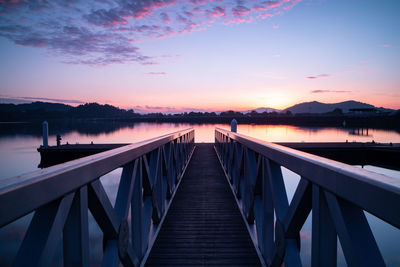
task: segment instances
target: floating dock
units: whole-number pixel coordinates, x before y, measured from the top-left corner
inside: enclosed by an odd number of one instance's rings
[[[400,144],[386,144],[370,142],[365,143],[359,142],[290,142],[285,143],[279,142],[278,144],[312,154],[335,160],[352,165],[372,165],[389,169],[400,170]],[[37,149],[41,156],[41,161],[38,167],[43,168],[102,152],[128,145],[128,143],[106,144],[95,144],[67,144],[56,146],[42,146]]]

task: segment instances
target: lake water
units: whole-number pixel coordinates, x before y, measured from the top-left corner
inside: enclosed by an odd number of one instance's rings
[[[61,134],[63,143],[67,142],[71,144],[80,143],[131,143],[144,140],[179,130],[189,128],[195,128],[195,142],[214,142],[214,127],[231,128],[226,124],[193,124],[157,123],[110,123],[100,122],[86,123],[67,122],[49,124],[49,145],[56,145],[56,134]],[[400,132],[375,129],[359,129],[341,128],[301,127],[282,125],[238,125],[238,132],[253,137],[272,142],[350,142],[354,141],[363,142],[400,143]],[[0,127],[0,180],[37,169],[40,160],[40,156],[36,149],[42,144],[41,129],[41,124],[3,124]],[[400,231],[371,215],[367,214],[372,230],[386,262],[387,266],[400,266]],[[0,262],[2,266],[9,266],[18,248],[31,215],[29,215],[0,230]],[[101,258],[101,234],[95,221],[91,218],[90,223],[91,256],[92,265],[98,265]],[[301,257],[305,266],[310,265],[311,241],[311,215],[302,229]],[[119,179],[120,168],[100,179],[113,202]],[[283,168],[283,172],[289,200],[292,198],[299,179],[297,175]],[[363,168],[400,179],[400,172],[369,166]],[[339,247],[338,254],[338,266],[345,266],[342,250]]]

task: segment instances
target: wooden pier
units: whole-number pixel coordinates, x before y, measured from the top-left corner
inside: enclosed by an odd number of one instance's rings
[[[245,225],[215,152],[213,144],[197,144],[194,153],[168,213],[145,266],[214,266],[218,265],[233,266],[261,266],[254,246],[248,233]]]
[[[58,248],[62,247],[62,259],[64,266],[89,266],[91,249],[89,231],[89,210],[103,235],[101,259],[102,266],[169,266],[302,266],[301,250],[301,232],[307,218],[312,216],[311,235],[311,255],[302,255],[311,258],[312,266],[337,266],[338,239],[348,266],[385,266],[385,262],[365,214],[371,214],[400,230],[400,183],[397,179],[299,150],[314,150],[315,154],[339,151],[336,155],[367,149],[371,151],[384,150],[398,154],[398,145],[360,144],[313,144],[299,143],[282,145],[270,143],[216,127],[214,144],[194,144],[194,129],[186,129],[134,144],[122,145],[93,145],[65,146],[41,148],[40,153],[62,155],[61,151],[85,151],[91,155],[0,181],[0,228],[34,212],[12,266],[52,266]],[[114,180],[119,186],[114,200],[107,195],[101,177],[121,168],[121,176]],[[300,178],[293,196],[289,200],[281,168],[286,168],[297,174]],[[96,147],[104,152],[94,153]]]

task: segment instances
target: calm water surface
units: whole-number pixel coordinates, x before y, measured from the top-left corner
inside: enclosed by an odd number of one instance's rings
[[[62,143],[91,143],[131,143],[144,140],[183,129],[190,128],[195,128],[195,142],[214,142],[214,128],[218,127],[229,129],[230,125],[222,124],[186,124],[164,123],[151,123],[121,124],[110,126],[94,123],[90,124],[69,127],[49,124],[49,145],[56,145],[56,134],[60,133],[62,137]],[[341,142],[350,141],[367,142],[400,143],[400,132],[371,129],[364,129],[361,135],[361,129],[308,127],[309,128],[283,125],[238,125],[238,132],[253,137],[272,142]],[[40,156],[36,149],[42,144],[41,125],[20,125],[0,124],[0,179],[35,170],[40,161]]]
[[[56,134],[60,133],[62,137],[62,143],[109,143],[131,143],[144,140],[183,129],[190,128],[195,128],[195,142],[214,142],[214,127],[229,129],[229,124],[199,124],[149,123],[121,124],[85,123],[77,125],[49,125],[50,132],[49,145],[55,145]],[[343,142],[350,141],[365,142],[400,143],[400,132],[372,129],[324,128],[317,127],[311,128],[280,125],[238,125],[238,132],[253,137],[272,142]],[[42,144],[41,125],[22,125],[0,124],[0,180],[37,169],[41,157],[35,149]],[[400,266],[400,231],[371,215],[367,214],[372,230],[387,264],[391,266]],[[31,214],[7,226],[0,230],[0,263],[5,266],[10,265],[23,237],[26,226],[31,218]],[[94,220],[90,218],[91,262],[95,265],[100,264],[102,238],[100,230]],[[303,262],[306,266],[310,265],[311,241],[311,217],[310,215],[302,230],[301,254]],[[115,201],[115,195],[121,171],[118,169],[100,179],[103,184],[111,200]],[[283,172],[289,200],[293,197],[299,179],[297,175],[288,170],[283,168]],[[400,178],[400,172],[370,166],[366,166],[365,169],[385,174],[393,177]],[[339,247],[338,254],[338,266],[345,266],[343,254]],[[61,244],[58,250],[60,255],[62,250]],[[60,262],[60,257],[56,257],[56,262]]]

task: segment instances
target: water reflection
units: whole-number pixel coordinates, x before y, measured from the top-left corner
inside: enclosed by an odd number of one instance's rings
[[[49,123],[49,145],[56,145],[56,135],[61,134],[64,142],[73,143],[131,143],[151,138],[190,127],[195,129],[195,142],[214,142],[214,127],[229,129],[229,124],[198,124],[176,123],[122,123],[98,121],[89,122],[75,122],[67,121],[56,123]],[[238,125],[238,132],[253,137],[272,142],[341,142],[350,141],[369,142],[400,143],[400,133],[393,131],[368,129],[367,135],[352,135],[352,129],[343,128],[309,127],[299,127],[283,125]],[[40,157],[36,149],[41,143],[41,124],[17,123],[19,124],[0,124],[0,179],[18,175],[22,173],[35,170],[40,161]],[[371,215],[367,213],[367,218],[386,262],[390,266],[400,266],[400,248],[397,243],[400,238],[400,231]],[[9,266],[20,244],[32,215],[28,215],[0,230],[0,261],[3,266]],[[89,216],[89,229],[91,248],[90,260],[93,265],[99,265],[102,257],[102,234],[93,217]],[[311,214],[301,232],[301,256],[305,266],[310,266],[311,242]],[[113,204],[121,171],[118,169],[100,178]],[[299,180],[299,176],[283,167],[284,180],[289,200],[291,200]],[[400,173],[370,166],[364,168],[400,178]],[[342,250],[339,246],[338,253],[338,266],[345,266]]]
[[[49,145],[56,145],[56,135],[61,134],[63,143],[73,144],[78,143],[131,143],[144,140],[186,128],[195,128],[195,142],[214,142],[214,128],[218,127],[229,129],[229,124],[198,124],[176,123],[123,123],[99,121],[83,122],[75,121],[49,123]],[[353,135],[349,133],[349,129],[344,128],[310,127],[300,127],[285,125],[238,125],[238,132],[253,137],[272,142],[342,142],[351,141],[367,142],[400,143],[400,132],[376,129],[368,129],[368,135]],[[1,171],[0,179],[35,170],[40,161],[39,154],[35,149],[41,145],[41,123],[0,123],[0,167]]]
[[[369,133],[369,129],[367,128],[363,129],[365,128],[355,128],[353,129],[349,132],[351,136],[352,135],[365,136],[370,136]]]

